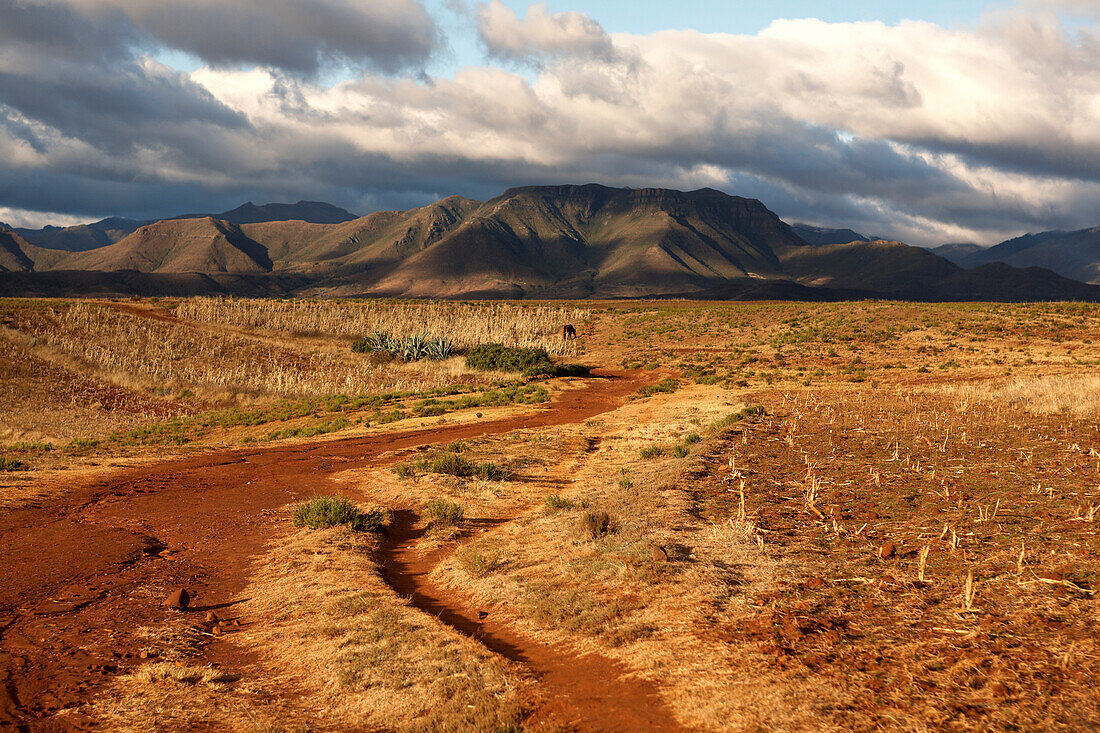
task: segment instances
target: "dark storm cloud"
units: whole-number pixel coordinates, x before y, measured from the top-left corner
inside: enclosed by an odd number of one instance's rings
[[[332,63],[366,66],[390,72],[422,64],[440,43],[440,31],[432,18],[418,0],[392,0],[364,2],[357,0],[264,0],[260,2],[227,2],[223,0],[192,0],[186,3],[161,0],[75,0],[91,12],[121,13],[135,26],[163,45],[193,54],[213,65],[257,64],[311,74]]]

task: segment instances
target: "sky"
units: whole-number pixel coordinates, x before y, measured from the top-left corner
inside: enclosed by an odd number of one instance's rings
[[[926,246],[949,242],[992,244],[1024,232],[1100,226],[1100,0],[923,1],[743,2],[621,0],[208,0],[0,0],[0,220],[16,226],[67,225],[117,215],[143,219],[231,208],[243,202],[325,200],[359,213],[418,206],[454,193],[484,200],[518,185],[596,182],[616,186],[715,189],[760,200],[786,220],[840,227]]]

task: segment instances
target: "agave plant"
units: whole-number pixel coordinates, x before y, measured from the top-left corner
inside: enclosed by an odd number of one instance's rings
[[[401,349],[401,357],[406,361],[416,361],[424,358],[427,352],[427,338],[421,334],[416,334],[407,338],[404,342]]]
[[[439,337],[430,341],[427,348],[427,358],[434,360],[441,360],[449,358],[454,355],[455,347],[453,341],[446,337]]]

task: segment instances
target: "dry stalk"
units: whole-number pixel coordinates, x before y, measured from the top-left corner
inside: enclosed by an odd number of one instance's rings
[[[925,581],[925,575],[927,560],[930,550],[930,546],[926,544],[920,550],[918,558],[918,581],[923,582]]]

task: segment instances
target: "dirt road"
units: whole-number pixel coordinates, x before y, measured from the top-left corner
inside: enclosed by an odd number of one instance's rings
[[[509,432],[513,430],[579,422],[616,407],[650,375],[597,372],[584,388],[565,391],[550,404],[521,417],[271,448],[223,451],[120,471],[108,479],[75,486],[48,506],[13,510],[0,518],[0,723],[37,731],[81,729],[94,723],[74,714],[57,715],[92,697],[120,668],[132,666],[141,644],[135,630],[165,622],[171,612],[160,605],[170,588],[184,586],[191,590],[198,610],[222,607],[247,585],[251,558],[262,552],[278,531],[272,515],[287,503],[333,489],[331,474],[351,468],[377,465],[382,453],[414,446]],[[582,729],[603,730],[676,727],[648,684],[620,679],[618,669],[602,657],[578,660],[552,648],[531,643],[501,627],[490,630],[502,643],[495,650],[532,666],[548,687],[555,718],[580,720]],[[426,583],[426,568],[393,553],[386,572],[390,584],[425,609],[453,614],[441,620],[463,631],[485,635],[486,627],[471,631],[462,627],[463,608],[450,609]],[[410,528],[399,523],[395,532],[409,534]]]

